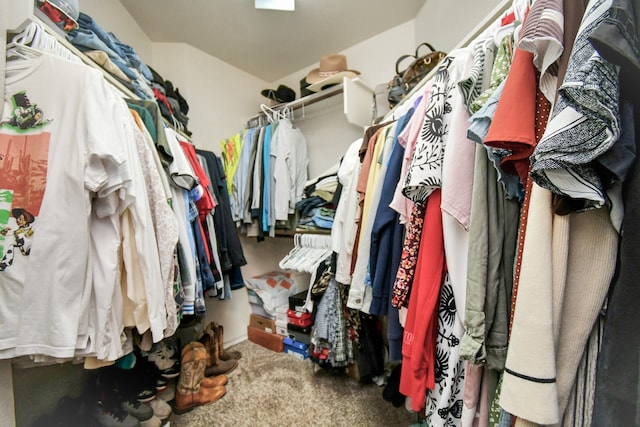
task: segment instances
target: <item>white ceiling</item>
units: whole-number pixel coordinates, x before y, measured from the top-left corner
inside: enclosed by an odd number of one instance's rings
[[[254,8],[254,0],[142,0],[120,0],[152,42],[166,42],[187,43],[217,58],[268,82],[272,82],[318,62],[321,56],[341,51],[384,31],[413,19],[427,0],[297,0],[295,12],[260,10]]]

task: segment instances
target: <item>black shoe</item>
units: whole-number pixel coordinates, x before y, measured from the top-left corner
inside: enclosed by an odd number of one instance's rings
[[[156,390],[154,389],[146,389],[146,388],[142,390],[136,395],[136,399],[140,402],[146,403],[154,399],[156,395]]]
[[[162,391],[168,388],[168,380],[163,377],[159,377],[156,381],[156,390],[158,391]]]

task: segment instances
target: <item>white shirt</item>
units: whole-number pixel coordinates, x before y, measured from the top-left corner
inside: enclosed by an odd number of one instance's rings
[[[275,219],[286,221],[289,214],[295,213],[295,204],[302,199],[307,179],[307,171],[308,161],[306,140],[300,129],[294,127],[289,119],[284,119],[279,121],[271,140],[271,151],[275,156],[275,166],[273,170],[275,180],[274,193],[274,203]]]
[[[351,276],[350,269],[357,228],[356,217],[358,201],[358,194],[356,190],[356,186],[359,174],[360,164],[358,152],[362,142],[362,138],[359,138],[350,145],[344,156],[338,172],[338,178],[343,187],[334,217],[334,221],[331,234],[332,238],[332,249],[337,253],[336,272],[336,280],[340,283],[347,284],[351,284]]]
[[[32,246],[29,254],[15,253],[12,264],[0,272],[0,358],[38,354],[61,358],[73,357],[78,346],[86,345],[89,337],[88,308],[92,278],[88,275],[91,258],[89,219],[94,203],[114,209],[110,214],[123,210],[128,201],[118,196],[131,179],[126,173],[127,152],[119,133],[117,103],[123,101],[114,96],[97,70],[48,55],[43,54],[33,59],[12,61],[7,65],[6,96],[0,130],[0,168],[5,169],[0,184],[4,208],[26,208],[34,216]],[[29,126],[28,115],[15,116],[18,102],[32,112],[31,120],[38,116],[39,122],[35,127],[20,130],[19,125]],[[2,258],[12,248],[2,245]],[[111,199],[112,203],[99,203]]]

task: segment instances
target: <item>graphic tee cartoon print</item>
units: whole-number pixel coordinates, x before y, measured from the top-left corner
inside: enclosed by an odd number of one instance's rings
[[[22,257],[29,256],[36,227],[36,221],[41,205],[46,185],[50,133],[42,130],[52,121],[46,119],[42,110],[35,104],[31,104],[25,90],[11,95],[10,117],[0,122],[0,129],[12,129],[14,133],[0,133],[0,274],[10,267]]]

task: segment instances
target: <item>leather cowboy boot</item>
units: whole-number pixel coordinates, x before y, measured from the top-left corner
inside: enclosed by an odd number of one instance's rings
[[[219,358],[219,347],[218,340],[215,333],[212,329],[205,328],[202,336],[199,340],[204,346],[208,352],[209,357],[205,374],[208,377],[213,377],[224,374],[227,374],[237,367],[238,362],[234,359],[224,361]]]
[[[216,332],[216,336],[218,340],[219,352],[219,358],[224,361],[233,359],[238,360],[242,357],[242,353],[238,351],[234,350],[224,350],[224,330],[222,324],[215,325],[214,323],[214,327]]]
[[[196,359],[208,361],[209,357],[208,353],[206,349],[202,343],[195,341],[190,343],[184,348],[182,352],[183,356],[189,351],[194,351]],[[201,382],[201,386],[210,388],[223,386],[228,383],[228,377],[224,374],[213,377],[207,377],[203,375]]]
[[[212,388],[201,386],[207,362],[200,354],[199,356],[192,346],[188,346],[183,352],[183,356],[181,362],[181,370],[179,379],[176,390],[174,412],[177,414],[182,414],[188,412],[197,406],[199,406],[214,402],[221,398],[226,393],[226,389],[222,386]]]

